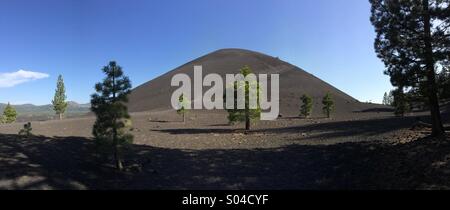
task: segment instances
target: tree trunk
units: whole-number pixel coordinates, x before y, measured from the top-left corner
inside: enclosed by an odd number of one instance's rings
[[[123,166],[121,158],[119,152],[118,137],[117,126],[116,128],[117,123],[117,119],[114,118],[113,121],[113,138],[114,156],[116,164],[116,168],[120,171],[124,170],[123,169]],[[113,96],[113,103],[117,102],[116,101],[116,91],[115,72],[115,68],[113,68],[113,77],[112,75],[113,83],[113,92],[112,90]]]
[[[429,11],[429,0],[422,0],[424,13],[423,15],[424,23],[424,33],[425,53],[425,57],[427,77],[427,92],[430,105],[431,118],[432,122],[432,136],[440,136],[444,134],[444,131],[441,118],[440,111],[439,103],[437,93],[437,88],[435,74],[435,61],[433,56],[433,52],[431,40],[431,27],[430,23],[431,19]]]
[[[246,120],[245,125],[245,130],[250,130],[250,120],[249,111],[250,110],[246,109],[245,114],[245,122]]]
[[[185,113],[183,111],[183,123],[185,123]]]
[[[116,165],[116,168],[120,171],[124,170],[123,169],[123,166],[121,158],[119,152],[119,147],[117,137],[117,129],[114,125],[113,130],[113,138],[114,156],[115,161]]]
[[[63,116],[62,113],[59,113],[59,120],[62,120]]]
[[[123,166],[121,158],[120,158],[118,145],[115,145],[114,150],[114,155],[116,164],[116,168],[120,171],[124,170],[123,169]]]

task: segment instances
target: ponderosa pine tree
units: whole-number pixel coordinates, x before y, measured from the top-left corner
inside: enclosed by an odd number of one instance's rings
[[[227,109],[228,114],[228,119],[230,123],[239,122],[245,122],[245,129],[250,131],[251,124],[251,120],[260,118],[261,111],[260,104],[260,91],[258,82],[256,80],[256,84],[250,84],[248,81],[244,82],[237,82],[237,81],[232,84],[227,88],[232,88],[234,92],[234,109]],[[252,109],[249,102],[251,93],[250,88],[252,87],[256,88],[256,92],[257,104],[256,109]],[[237,105],[238,101],[237,95],[238,91],[244,91],[245,99],[245,109],[238,109]],[[247,65],[240,69],[240,73],[245,77],[253,72]],[[226,105],[226,98],[224,95],[224,102]]]
[[[450,15],[449,0],[370,0],[371,6],[371,21],[375,28],[377,35],[375,42],[375,49],[378,56],[384,63],[386,67],[385,73],[391,77],[392,86],[413,89],[418,88],[421,90],[416,92],[424,94],[423,97],[427,97],[432,123],[432,135],[436,136],[444,134],[440,112],[439,102],[437,93],[436,72],[445,62],[449,61],[450,55]]]
[[[31,133],[32,129],[31,122],[27,122],[29,123],[24,124],[22,129],[20,130],[18,134],[22,136],[26,136],[28,137],[32,135],[32,131]]]
[[[116,166],[118,170],[122,170],[123,168],[121,153],[123,146],[132,142],[133,138],[132,134],[127,134],[125,130],[127,122],[131,119],[125,104],[128,100],[128,96],[131,91],[131,83],[128,77],[124,75],[121,67],[117,65],[115,61],[111,61],[108,66],[106,66],[102,69],[106,76],[102,83],[97,83],[95,87],[96,93],[92,95],[91,104],[91,109],[95,114],[97,118],[93,128],[93,133],[97,145],[110,151],[112,150]]]
[[[322,101],[323,107],[322,109],[325,114],[326,114],[327,118],[330,118],[331,113],[334,111],[334,102],[333,100],[330,92],[327,92]]]
[[[178,114],[182,115],[183,121],[184,124],[186,120],[185,117],[185,116],[188,110],[185,108],[187,107],[189,102],[187,98],[182,94],[179,98],[179,107],[177,111]]]
[[[394,94],[393,96],[394,91],[392,90],[391,90],[388,95],[387,100],[387,104],[386,105],[392,106],[394,101]]]
[[[302,104],[300,108],[300,115],[304,116],[303,117],[307,118],[311,115],[313,106],[313,101],[312,97],[306,94],[303,94],[301,98]]]
[[[4,123],[13,123],[15,122],[17,117],[17,113],[14,107],[10,105],[10,103],[9,102],[5,108],[4,107],[3,115],[3,119]]]
[[[408,98],[406,94],[404,93],[403,88],[400,87],[392,91],[394,99],[392,105],[394,107],[394,111],[395,115],[400,116],[405,116],[405,114],[411,110],[410,104]]]
[[[393,92],[392,89],[389,93],[385,92],[384,94],[382,103],[383,105],[392,106],[393,100],[394,100],[393,96]]]
[[[54,99],[52,100],[53,108],[56,113],[59,117],[60,121],[62,119],[65,112],[67,108],[68,104],[66,101],[65,87],[62,75],[59,75],[57,83],[57,88],[55,92]]]
[[[443,68],[443,69],[438,75],[437,79],[439,87],[438,88],[439,90],[439,94],[438,94],[441,99],[448,100],[450,99],[450,67],[447,66]]]
[[[385,92],[383,98],[382,104],[384,105],[388,105],[388,96],[387,92]]]

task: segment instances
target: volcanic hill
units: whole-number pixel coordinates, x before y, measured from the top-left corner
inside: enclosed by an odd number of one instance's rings
[[[194,65],[203,65],[203,76],[210,73],[216,73],[222,76],[226,74],[234,74],[239,73],[239,69],[246,65],[250,67],[255,74],[280,74],[280,113],[284,116],[295,116],[299,114],[300,98],[305,93],[313,97],[314,101],[313,116],[322,116],[321,102],[323,97],[327,92],[331,93],[335,102],[335,115],[346,115],[352,113],[383,108],[381,105],[362,103],[352,97],[302,69],[277,58],[253,51],[240,49],[221,49],[200,57],[135,88],[130,95],[128,107],[131,112],[166,110],[172,109],[170,101],[171,95],[178,87],[170,87],[171,79],[175,74],[181,73],[188,74],[193,80]],[[209,90],[209,87],[204,87],[203,91]]]

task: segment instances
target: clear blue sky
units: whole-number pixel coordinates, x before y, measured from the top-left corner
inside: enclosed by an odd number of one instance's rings
[[[243,48],[261,52],[278,57],[302,68],[324,80],[361,101],[381,102],[383,93],[391,89],[388,76],[383,75],[384,66],[376,56],[373,48],[374,30],[369,20],[370,6],[367,0],[178,0],[47,0],[32,1],[28,0],[0,0],[0,76],[23,70],[48,74],[48,77],[26,82],[10,87],[0,87],[0,102],[47,104],[52,100],[58,74],[63,74],[66,84],[68,99],[83,103],[89,102],[94,84],[102,79],[101,67],[111,60],[116,60],[122,66],[133,82],[133,86],[137,86],[197,57],[221,48]]]

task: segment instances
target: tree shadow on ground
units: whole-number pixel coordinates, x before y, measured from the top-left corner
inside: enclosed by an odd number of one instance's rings
[[[149,122],[160,123],[168,123],[179,122],[183,122],[181,121],[176,121],[162,120],[148,120]]]
[[[52,138],[41,136],[22,138],[16,135],[0,135],[0,181],[0,189],[391,189],[450,188],[450,178],[447,173],[450,169],[450,144],[448,140],[437,140],[426,138],[406,144],[395,145],[378,142],[354,143],[346,143],[323,146],[291,145],[279,148],[267,149],[239,149],[185,150],[160,148],[143,145],[132,145],[125,158],[125,165],[139,165],[139,171],[117,173],[109,162],[99,160],[93,153],[91,140],[80,137],[58,137]]]
[[[223,123],[219,124],[212,124],[208,126],[215,127],[222,127],[229,126],[232,124],[228,123]]]
[[[229,128],[185,128],[177,129],[179,128],[175,128],[173,129],[150,129],[150,131],[158,132],[167,133],[174,135],[191,134],[195,135],[196,134],[203,134],[218,133],[223,134],[239,132],[244,130],[245,129]]]
[[[54,137],[36,136],[26,137],[15,135],[8,135],[0,134],[0,168],[2,168],[0,175],[1,182],[0,189],[87,189],[88,186],[97,185],[98,180],[103,179],[107,180],[119,178],[120,174],[114,173],[110,165],[99,163],[104,160],[94,154],[92,140],[82,137]],[[106,182],[100,183],[99,187],[107,187],[110,183]]]
[[[394,112],[394,108],[386,107],[384,108],[374,108],[366,109],[358,111],[353,111],[356,113],[360,113],[375,112],[377,113],[382,112]]]
[[[278,119],[295,120],[299,119],[306,120],[319,120],[328,119],[328,117],[324,116],[323,117],[311,116],[307,117],[301,116],[288,116],[284,117],[279,117]]]
[[[417,117],[412,116],[408,117],[392,117],[376,119],[355,120],[343,121],[326,121],[303,125],[290,126],[279,128],[270,128],[254,129],[245,132],[250,133],[257,133],[280,134],[285,133],[314,133],[318,134],[310,137],[311,138],[331,138],[344,137],[356,135],[363,136],[371,136],[378,135],[403,128],[409,128],[418,120]],[[189,128],[157,129],[153,129],[152,131],[172,134],[176,135],[183,134],[207,134],[214,133],[225,134],[239,132],[243,132],[243,130],[231,127],[229,128]],[[421,117],[422,121],[427,121],[429,117]]]

